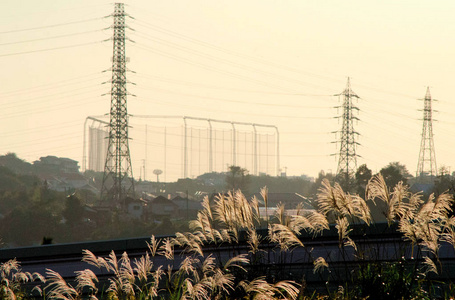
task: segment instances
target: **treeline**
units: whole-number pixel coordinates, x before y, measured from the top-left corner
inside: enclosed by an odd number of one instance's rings
[[[86,197],[92,198],[88,191],[81,190],[69,195],[65,192],[50,190],[46,182],[35,175],[25,175],[17,174],[5,166],[0,166],[0,247],[16,247],[52,243],[62,243],[93,240],[100,240],[144,236],[168,234],[172,234],[179,230],[186,230],[187,226],[180,222],[171,223],[168,219],[160,224],[147,222],[130,218],[119,211],[114,211],[101,213],[93,210],[90,205],[86,204]]]
[[[0,247],[9,247],[26,246],[47,243],[61,243],[92,240],[100,240],[144,236],[173,234],[177,231],[186,231],[188,227],[188,220],[171,219],[167,216],[160,219],[135,219],[120,210],[100,212],[92,209],[99,196],[95,192],[83,189],[61,192],[50,189],[47,181],[39,177],[40,170],[10,153],[0,157]],[[269,193],[297,193],[314,200],[324,178],[332,183],[340,181],[332,174],[327,174],[321,171],[314,181],[299,177],[250,176],[247,170],[232,165],[226,173],[208,173],[193,179],[183,179],[170,183],[151,183],[155,195],[182,192],[196,200],[201,200],[206,195],[212,195],[239,188],[247,196],[267,185]],[[405,166],[395,162],[391,163],[380,171],[388,186],[394,186],[401,181],[410,185],[416,180],[410,175]],[[345,190],[364,197],[366,184],[374,174],[366,165],[361,165]],[[438,195],[446,191],[453,194],[454,181],[451,175],[444,173],[431,184],[425,194],[434,193]],[[102,173],[86,172],[85,176],[98,188],[102,179]]]

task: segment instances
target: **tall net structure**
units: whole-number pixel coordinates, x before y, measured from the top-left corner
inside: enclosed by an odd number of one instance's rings
[[[106,155],[108,147],[108,131],[104,127],[109,123],[101,122],[92,122],[92,126],[88,126],[88,138],[90,147],[88,157],[89,158],[88,162],[82,162],[88,164],[88,169],[98,172],[103,172],[105,164],[106,159]]]
[[[341,93],[337,95],[344,100],[341,107],[344,111],[340,117],[342,120],[342,125],[340,139],[339,141],[340,145],[338,156],[337,179],[344,184],[344,187],[349,191],[351,179],[353,178],[357,168],[357,158],[356,147],[358,144],[356,141],[357,132],[355,131],[353,126],[354,120],[358,120],[358,118],[354,116],[353,112],[359,110],[353,103],[353,99],[360,99],[353,91],[350,84],[350,78],[348,78],[345,90]]]
[[[432,117],[432,102],[433,100],[431,96],[429,87],[428,86],[424,100],[423,119],[423,125],[421,137],[421,143],[417,168],[417,172],[416,177],[423,179],[423,177],[429,176],[432,177],[437,176],[437,168],[435,152],[433,136]]]
[[[113,27],[114,31],[113,38],[113,47],[112,70],[110,117],[108,128],[108,143],[105,161],[103,179],[101,191],[101,201],[113,206],[117,206],[123,204],[127,196],[134,196],[134,187],[132,169],[129,147],[128,125],[126,75],[125,36],[125,12],[123,3],[115,3],[114,20]]]
[[[139,178],[147,180],[156,180],[152,173],[157,169],[163,171],[159,178],[166,182],[184,178],[194,178],[205,173],[216,172],[226,172],[229,166],[234,165],[247,169],[251,174],[258,175],[264,174],[276,176],[279,172],[279,132],[277,126],[258,124],[234,122],[219,120],[177,116],[147,116],[133,115],[129,120],[131,126],[129,134],[133,141],[130,146],[132,156],[138,158],[132,161],[135,172]],[[103,116],[88,117],[84,135],[90,136],[84,146],[84,153],[83,168],[92,170],[97,165],[96,161],[104,153],[98,153],[101,141],[90,137],[96,137],[91,133],[103,128]],[[103,134],[97,134],[100,138]]]

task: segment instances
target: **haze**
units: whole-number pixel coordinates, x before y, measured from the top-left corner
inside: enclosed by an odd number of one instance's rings
[[[315,177],[320,170],[336,172],[338,144],[333,143],[340,138],[331,132],[341,130],[341,125],[335,117],[342,113],[334,107],[340,104],[336,95],[344,90],[347,78],[351,77],[351,87],[361,98],[357,104],[360,110],[355,128],[360,134],[357,166],[364,163],[375,172],[391,162],[400,161],[415,175],[421,138],[423,98],[428,85],[436,102],[433,129],[437,163],[453,169],[452,151],[455,101],[452,90],[455,67],[454,21],[455,2],[451,1],[280,1],[265,0],[228,1],[128,1],[124,10],[135,19],[127,19],[127,24],[136,31],[128,30],[127,35],[133,42],[127,42],[128,67],[137,73],[128,73],[129,92],[135,95],[128,98],[128,113],[135,115],[177,115],[276,125],[280,130],[281,166],[290,175],[308,174]],[[0,59],[2,70],[0,83],[0,153],[14,152],[21,158],[31,162],[42,156],[53,155],[72,158],[82,163],[83,125],[86,117],[109,113],[110,97],[101,95],[109,92],[110,71],[112,51],[112,18],[113,4],[102,1],[7,1],[2,2],[0,13]],[[144,142],[136,139],[130,142],[134,175],[138,176],[143,155],[134,156],[134,149],[143,148]],[[149,152],[148,172],[151,176],[157,159]]]

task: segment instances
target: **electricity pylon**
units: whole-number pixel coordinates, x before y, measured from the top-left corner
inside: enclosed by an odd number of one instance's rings
[[[437,176],[437,169],[435,153],[433,137],[432,120],[432,100],[429,87],[428,86],[424,100],[423,119],[423,123],[422,136],[419,157],[416,176],[422,180],[424,176],[430,175],[432,177]]]
[[[126,197],[134,197],[134,185],[131,162],[129,147],[128,128],[127,97],[126,79],[125,32],[125,12],[123,3],[115,3],[114,20],[112,71],[111,91],[110,120],[108,127],[108,139],[109,139],[101,191],[101,201],[110,206],[120,206],[124,204]]]
[[[353,115],[353,111],[359,110],[353,103],[353,99],[360,99],[351,89],[349,76],[348,78],[346,87],[344,91],[336,96],[343,97],[343,114],[338,118],[342,118],[342,126],[340,140],[340,148],[338,154],[337,180],[341,183],[344,189],[349,191],[351,187],[351,182],[354,177],[357,167],[357,161],[356,146],[359,145],[356,141],[356,136],[358,133],[354,131],[353,120],[360,120]]]

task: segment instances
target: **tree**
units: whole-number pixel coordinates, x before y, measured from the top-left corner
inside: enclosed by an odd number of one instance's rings
[[[402,181],[404,183],[402,184],[407,184],[408,179],[412,177],[412,176],[408,171],[405,165],[403,165],[398,162],[391,162],[385,167],[380,170],[380,172],[384,178],[385,181],[388,187],[394,187],[398,182]]]
[[[345,192],[353,193],[357,191],[356,190],[355,177],[351,176],[353,175],[347,172],[345,172],[336,175],[335,180],[342,188]]]
[[[322,181],[325,179],[329,180],[330,183],[333,184],[335,177],[333,173],[326,173],[322,170],[321,170],[318,175],[318,179],[317,177],[316,179],[311,190],[311,194],[315,196],[321,186]]]
[[[32,166],[30,163],[26,162],[23,160],[18,158],[16,154],[10,152],[5,155],[0,156],[0,165],[8,168],[17,174],[31,174],[32,172]]]
[[[355,174],[355,178],[356,184],[357,193],[361,196],[365,194],[365,188],[372,176],[372,170],[368,168],[366,164],[362,164],[357,170]]]
[[[434,181],[434,186],[432,190],[432,194],[433,192],[437,198],[441,193],[448,193],[452,195],[453,197],[455,194],[455,177],[451,176],[449,171],[447,167],[444,166],[440,168],[439,174]]]
[[[70,226],[76,225],[81,222],[84,214],[84,207],[80,199],[76,195],[72,194],[66,198],[65,207],[62,213],[62,214],[65,218]]]
[[[248,174],[248,170],[245,169],[238,166],[232,166],[234,165],[230,166],[229,167],[229,171],[227,172],[226,179],[227,188],[230,190],[241,190],[245,195],[246,193],[247,195],[250,182],[250,175]]]

